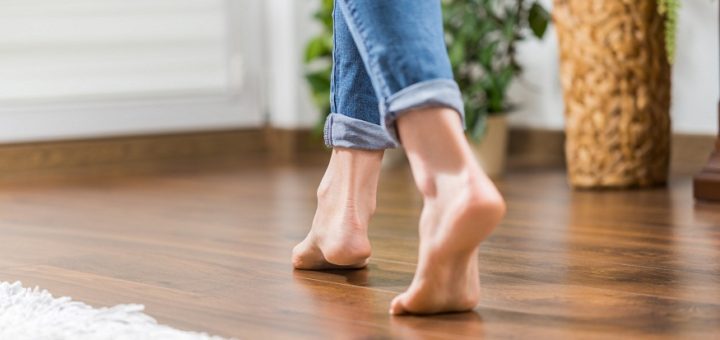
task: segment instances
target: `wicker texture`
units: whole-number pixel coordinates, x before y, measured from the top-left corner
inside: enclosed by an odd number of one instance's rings
[[[670,69],[664,44],[663,18],[658,14],[656,0],[554,0],[554,18],[560,41],[561,74],[565,103],[566,133],[566,155],[570,185],[583,188],[641,187],[662,184],[667,180],[670,152]]]

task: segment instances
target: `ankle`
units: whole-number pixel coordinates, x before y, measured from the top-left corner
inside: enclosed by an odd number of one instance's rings
[[[493,224],[497,223],[505,216],[506,206],[504,199],[490,179],[475,165],[470,165],[465,170],[455,174],[439,173],[427,173],[421,176],[417,182],[418,188],[425,200],[439,199],[444,200],[457,200],[460,204],[459,209],[469,214],[481,216],[483,220]]]
[[[371,215],[375,212],[377,203],[375,187],[370,185],[366,188],[362,188],[344,183],[337,183],[326,186],[322,184],[318,188],[316,196],[319,210],[339,214],[348,222],[367,223]]]
[[[341,211],[353,216],[365,217],[371,215],[376,210],[376,196],[383,151],[374,151],[339,148],[334,148],[329,166],[316,192],[319,207],[328,209],[332,211]]]

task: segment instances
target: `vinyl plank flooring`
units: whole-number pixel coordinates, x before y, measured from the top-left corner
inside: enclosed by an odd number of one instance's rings
[[[304,237],[314,214],[316,187],[324,168],[311,163],[288,166],[254,163],[207,171],[184,172],[4,186],[0,191],[0,280],[41,286],[56,295],[67,295],[98,307],[132,302],[146,305],[148,313],[169,326],[246,339],[395,339],[559,338],[614,339],[621,337],[657,339],[688,338],[716,338],[720,331],[720,205],[693,202],[689,178],[674,177],[667,188],[630,191],[571,191],[561,171],[513,172],[497,183],[509,202],[508,217],[481,248],[479,265],[484,297],[475,312],[427,317],[392,317],[387,314],[388,302],[411,282],[417,256],[417,223],[422,204],[407,168],[384,171],[380,185],[377,212],[369,228],[374,257],[366,270],[317,272],[292,270],[289,261],[292,246]]]

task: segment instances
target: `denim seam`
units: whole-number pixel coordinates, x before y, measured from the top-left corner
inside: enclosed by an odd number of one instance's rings
[[[359,52],[367,62],[369,71],[375,76],[370,79],[377,81],[381,91],[381,96],[383,101],[390,93],[389,88],[376,61],[370,55],[368,46],[365,45],[369,40],[365,31],[362,21],[359,16],[356,15],[357,9],[351,5],[350,1],[339,0],[341,10],[346,14],[345,18],[349,29],[352,33],[354,32],[353,36],[357,35],[358,37],[354,40]]]
[[[337,60],[336,49],[337,43],[336,34],[333,34],[333,46],[332,55],[331,86],[330,91],[331,99],[331,112],[337,109],[337,101],[335,88],[336,86],[335,82],[337,81]],[[336,10],[338,1],[334,0],[333,13],[333,31],[337,30],[336,29],[336,17],[337,13]]]
[[[331,147],[333,146],[332,137],[332,128],[333,118],[332,114],[329,114],[326,118],[325,126],[324,129],[324,133],[323,135],[326,146]]]

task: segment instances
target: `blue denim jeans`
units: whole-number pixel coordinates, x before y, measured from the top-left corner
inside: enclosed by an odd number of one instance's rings
[[[395,123],[398,117],[412,109],[434,106],[451,108],[458,112],[464,125],[462,96],[453,76],[445,45],[440,0],[335,0],[334,15],[334,44],[331,89],[331,113],[326,121],[324,136],[326,146],[373,150],[397,147],[400,143]]]

